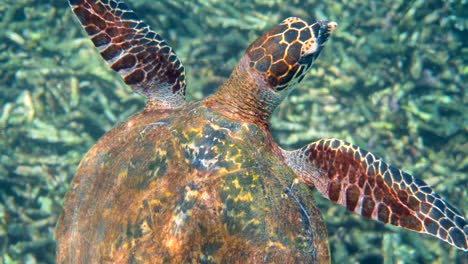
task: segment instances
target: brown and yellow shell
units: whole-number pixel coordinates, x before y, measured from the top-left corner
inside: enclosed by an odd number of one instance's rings
[[[183,263],[202,262],[206,263],[313,262],[329,262],[326,230],[314,202],[310,188],[297,182],[297,176],[279,157],[278,149],[271,143],[270,135],[257,126],[246,123],[236,122],[215,113],[199,103],[190,105],[178,110],[146,110],[124,122],[104,136],[86,155],[70,188],[57,231],[58,236],[57,263],[105,263],[153,263],[164,262]]]

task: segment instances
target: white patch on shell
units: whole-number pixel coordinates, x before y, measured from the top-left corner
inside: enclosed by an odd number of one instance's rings
[[[153,122],[155,123],[151,123],[143,128],[140,133],[140,136],[142,136],[150,130],[152,130],[156,129],[161,126],[164,126],[168,123],[164,122]],[[131,126],[130,121],[128,125],[129,127]]]
[[[172,219],[173,225],[173,234],[175,235],[179,234],[180,227],[181,228],[184,224],[184,223],[187,218],[187,214],[181,211],[175,215]]]
[[[186,145],[186,150],[188,150],[190,154],[191,158],[191,162],[196,162],[203,168],[201,169],[210,170],[217,170],[218,166],[217,165],[219,161],[220,155],[215,153],[215,149],[216,148],[212,147],[208,149],[203,145],[198,146],[194,143],[192,142]],[[212,140],[213,142],[217,141],[221,141],[216,137],[215,136]],[[201,158],[204,157],[208,157],[206,156],[211,157],[213,158]],[[205,136],[206,139],[209,136]]]

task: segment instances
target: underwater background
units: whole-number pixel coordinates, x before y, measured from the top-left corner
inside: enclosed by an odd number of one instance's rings
[[[296,148],[323,137],[335,137],[349,141],[382,157],[388,162],[427,182],[445,199],[468,216],[468,1],[417,0],[413,1],[341,1],[269,0],[238,1],[206,0],[176,1],[126,0],[127,4],[174,48],[187,69],[188,88],[187,95],[190,100],[200,99],[210,94],[227,78],[248,45],[258,36],[287,17],[297,16],[309,21],[324,19],[337,21],[339,25],[311,72],[275,113],[271,121],[272,132],[279,144],[287,149]],[[54,228],[60,213],[64,195],[83,155],[104,133],[144,107],[143,97],[133,94],[120,77],[108,68],[72,14],[66,1],[24,0],[0,0],[0,243],[1,263],[53,263],[55,256]],[[332,263],[468,263],[468,255],[434,238],[367,220],[316,196],[328,228]]]

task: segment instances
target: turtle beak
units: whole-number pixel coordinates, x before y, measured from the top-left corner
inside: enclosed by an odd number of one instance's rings
[[[316,33],[317,38],[317,42],[320,47],[322,47],[328,39],[329,36],[333,33],[336,28],[338,24],[336,22],[332,21],[318,21],[318,23],[317,23],[319,26],[317,34]],[[315,29],[314,32],[316,32]]]
[[[317,59],[321,51],[329,37],[333,32],[337,26],[337,23],[333,21],[323,21],[319,20],[309,26],[315,37],[316,38],[317,48],[314,52],[301,58],[299,62],[301,64],[306,64],[308,69],[313,62]]]

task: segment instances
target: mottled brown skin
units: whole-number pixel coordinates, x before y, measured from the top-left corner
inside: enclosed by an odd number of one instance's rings
[[[188,105],[180,109],[162,111],[147,109],[110,131],[92,148],[82,161],[66,199],[65,207],[57,231],[59,238],[57,263],[100,263],[104,262],[135,263],[156,263],[161,262],[184,263],[190,262],[243,263],[259,263],[328,262],[329,258],[326,229],[313,200],[311,189],[297,182],[297,177],[280,157],[278,147],[272,144],[269,132],[257,126],[244,122],[235,122],[214,112],[199,103]]]

